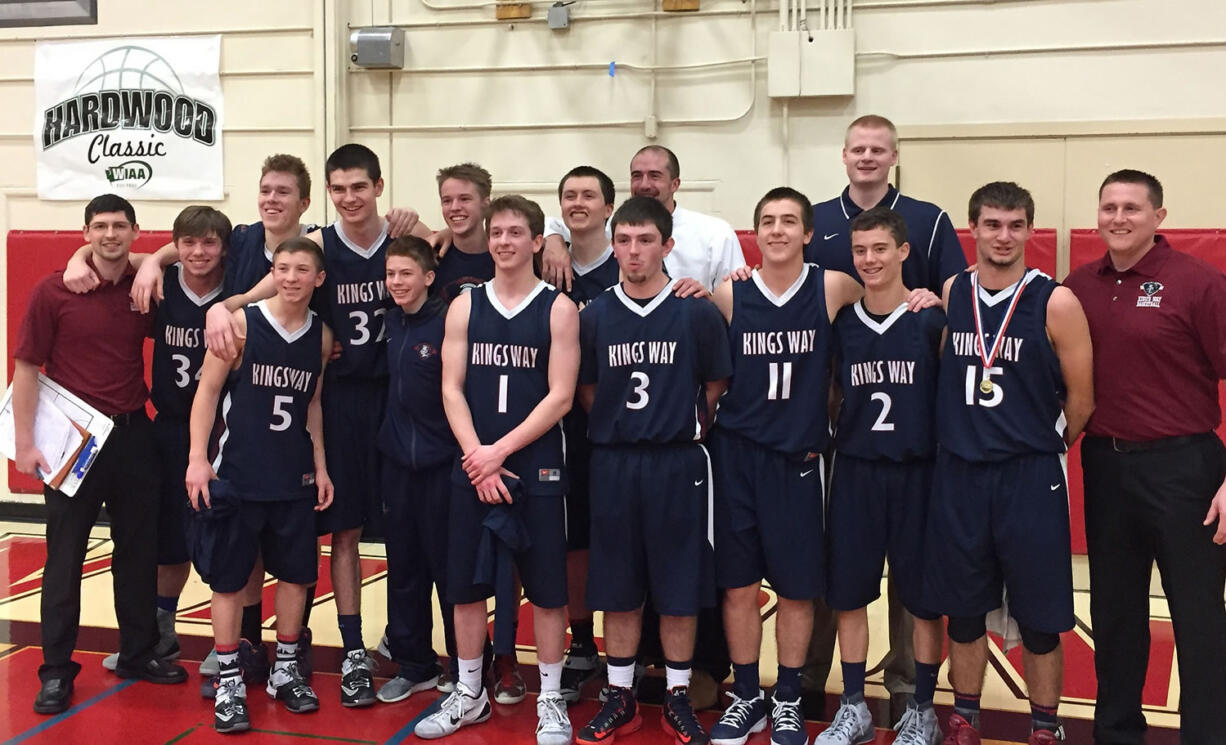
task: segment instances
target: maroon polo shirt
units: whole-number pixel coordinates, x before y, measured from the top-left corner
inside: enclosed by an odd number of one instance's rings
[[[105,414],[110,415],[133,411],[144,407],[148,392],[144,377],[143,342],[152,329],[153,314],[143,314],[136,310],[129,296],[135,272],[129,266],[117,284],[106,280],[92,292],[80,295],[71,293],[63,283],[63,271],[58,271],[40,280],[31,293],[28,307],[20,328],[14,357],[43,368],[46,375]],[[93,267],[92,256],[86,261]]]
[[[1087,426],[1087,434],[1136,441],[1210,432],[1221,422],[1217,383],[1226,376],[1226,275],[1210,264],[1173,249],[1164,237],[1158,235],[1154,246],[1130,270],[1116,271],[1108,255],[1073,272],[1063,282],[1079,299],[1088,318],[1094,353],[1095,410]]]

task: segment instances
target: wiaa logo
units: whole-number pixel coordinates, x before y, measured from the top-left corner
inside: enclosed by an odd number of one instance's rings
[[[107,51],[85,66],[74,86],[74,95],[44,111],[41,141],[44,150],[80,136],[92,135],[87,152],[88,163],[95,164],[104,159],[124,159],[104,166],[104,174],[111,185],[138,188],[149,182],[154,172],[149,159],[167,156],[167,141],[159,136],[171,133],[180,138],[208,146],[217,144],[217,113],[211,105],[187,95],[178,74],[164,58],[146,47],[124,45]],[[148,134],[132,138],[119,137],[126,132]]]

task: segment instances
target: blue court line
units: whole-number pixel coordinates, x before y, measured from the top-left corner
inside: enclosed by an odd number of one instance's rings
[[[1,745],[16,745],[30,739],[72,716],[92,706],[137,682],[136,680],[125,680],[62,712],[21,733],[6,741]]]
[[[442,700],[446,698],[446,694],[442,694],[418,714],[418,715],[384,742],[383,745],[399,745],[409,738],[409,736],[413,734],[416,724],[439,709]]]

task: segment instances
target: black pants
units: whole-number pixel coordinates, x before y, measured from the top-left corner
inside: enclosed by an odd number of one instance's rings
[[[1087,438],[1083,445],[1086,525],[1089,555],[1092,619],[1098,687],[1094,732],[1097,745],[1143,745],[1147,726],[1141,708],[1149,651],[1149,586],[1153,563],[1156,559],[1173,624],[1180,676],[1181,744],[1190,745],[1226,744],[1226,719],[1221,711],[1226,702],[1226,549],[1211,542],[1217,525],[1201,525],[1226,471],[1226,450],[1216,436],[1209,434],[1178,446],[1130,453],[1117,452],[1108,438]]]
[[[142,413],[128,424],[115,427],[74,497],[48,487],[44,489],[47,512],[46,540],[47,554],[41,597],[41,628],[44,662],[38,671],[41,680],[74,678],[81,667],[70,659],[77,640],[80,617],[82,569],[90,533],[104,502],[111,520],[110,533],[114,548],[111,562],[115,609],[120,635],[119,665],[135,669],[151,659],[158,637],[156,623],[157,527],[159,472],[155,461],[152,424]]]
[[[433,615],[431,598],[434,586],[438,588],[448,656],[455,657],[455,641],[452,606],[445,601],[445,589],[451,461],[432,468],[413,470],[385,456],[383,460],[382,492],[385,505],[383,530],[388,567],[387,584],[387,633],[391,658],[401,666],[401,674],[415,680],[421,679],[437,661],[432,639]]]

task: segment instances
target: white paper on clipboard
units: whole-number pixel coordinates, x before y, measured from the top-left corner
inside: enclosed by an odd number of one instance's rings
[[[35,442],[51,467],[51,474],[43,474],[43,481],[49,484],[67,467],[67,471],[57,489],[68,496],[73,497],[114,427],[113,421],[54,381],[39,373],[39,402],[35,420]],[[12,460],[15,456],[15,425],[12,408],[12,388],[11,383],[0,406],[0,453]],[[81,448],[82,435],[72,422],[84,429],[88,438]]]

